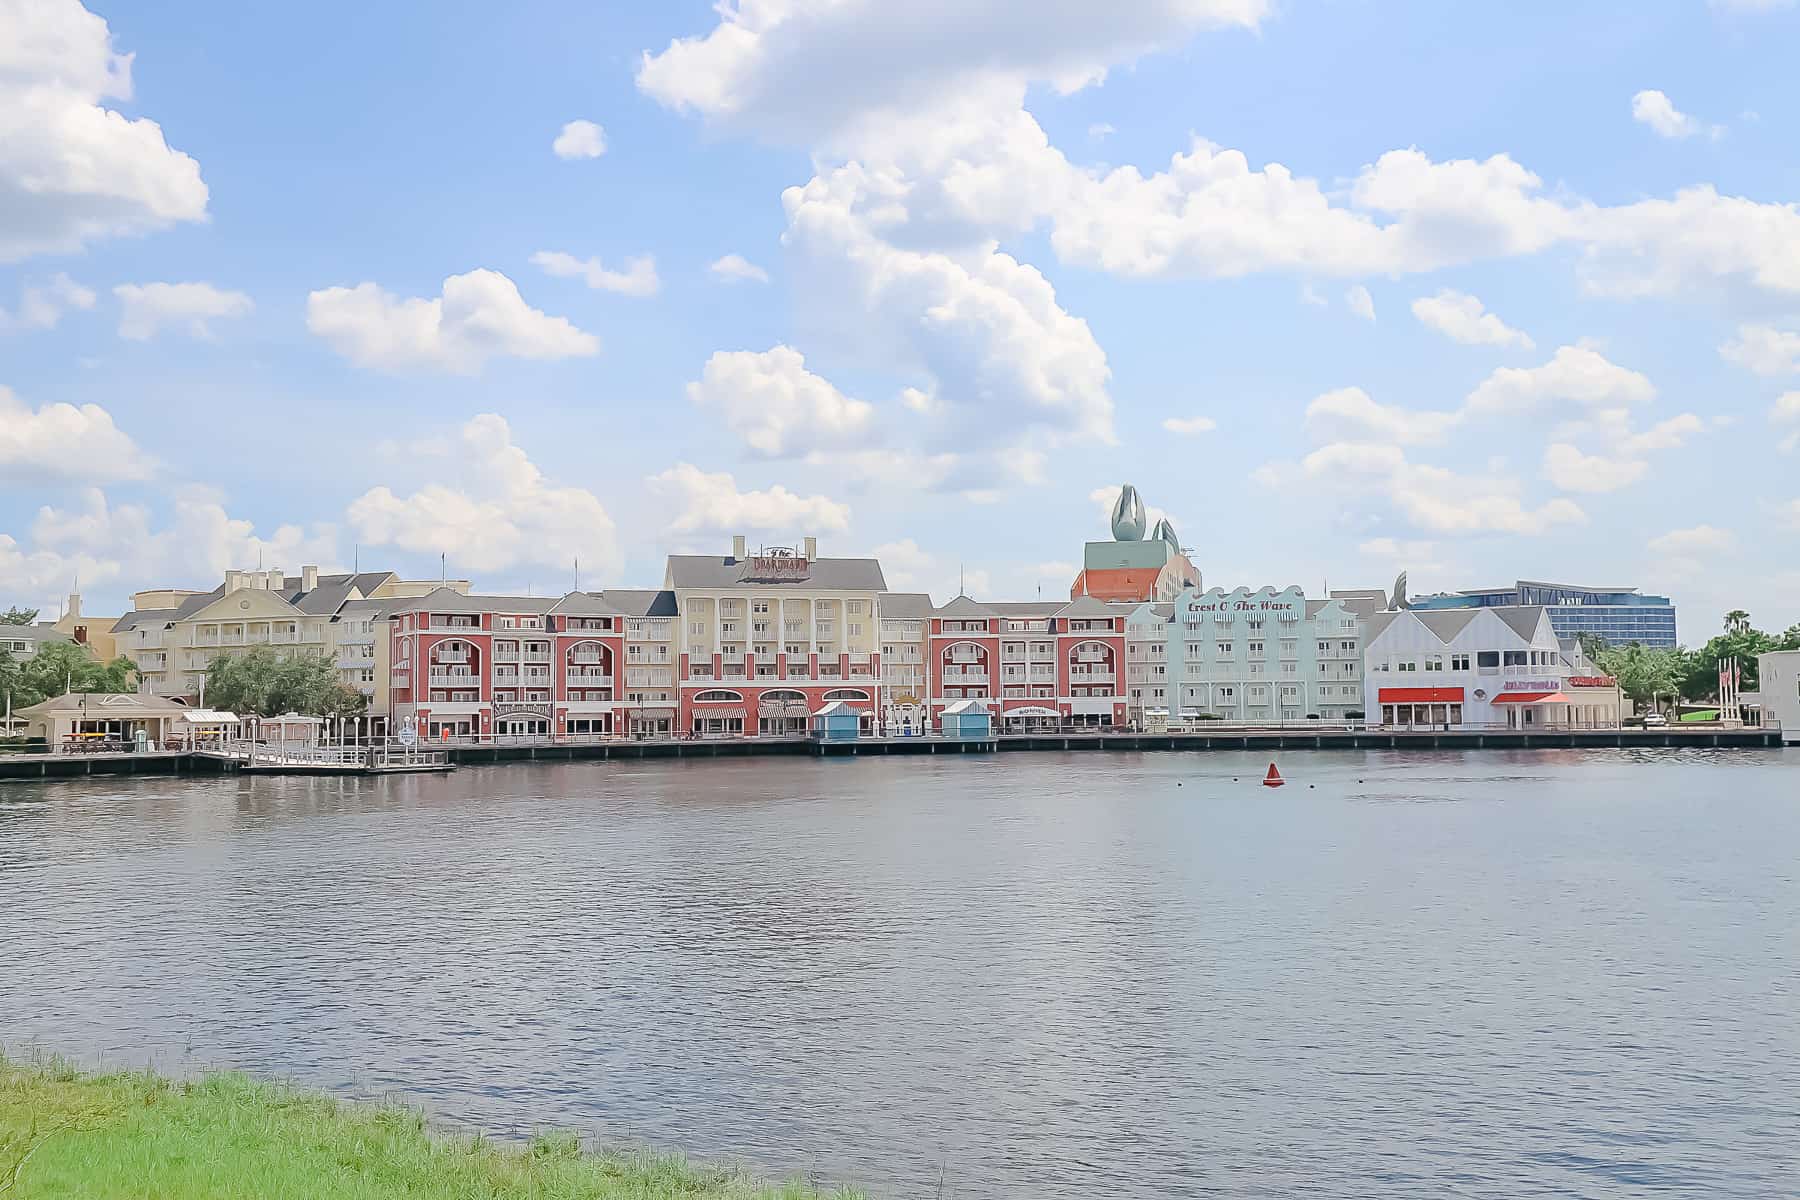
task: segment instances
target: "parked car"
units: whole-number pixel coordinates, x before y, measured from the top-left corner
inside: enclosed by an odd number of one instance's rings
[[[1668,723],[1666,717],[1659,713],[1649,713],[1644,716],[1643,721],[1644,728],[1658,728],[1665,727]]]

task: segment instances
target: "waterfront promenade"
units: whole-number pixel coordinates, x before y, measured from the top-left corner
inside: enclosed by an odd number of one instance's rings
[[[651,739],[567,739],[459,740],[432,745],[451,766],[551,761],[803,756],[834,758],[1080,751],[1101,752],[1181,752],[1264,751],[1281,753],[1332,750],[1476,750],[1662,748],[1780,749],[1782,740],[1777,729],[1672,726],[1660,729],[1390,730],[1376,728],[1294,729],[1224,728],[1202,732],[1167,733],[1075,731],[1001,735],[964,739],[939,736],[869,737],[836,742],[803,737]],[[247,762],[210,753],[176,750],[125,754],[13,754],[0,758],[0,780],[42,780],[114,775],[235,773],[249,769]],[[280,759],[262,759],[254,767],[259,774],[283,771]],[[289,773],[318,773],[317,765],[295,762],[287,766]]]

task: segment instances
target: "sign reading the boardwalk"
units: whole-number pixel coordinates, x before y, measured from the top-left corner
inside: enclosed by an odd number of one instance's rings
[[[809,561],[788,548],[772,547],[746,559],[746,566],[740,576],[741,580],[775,581],[805,579],[810,571]]]

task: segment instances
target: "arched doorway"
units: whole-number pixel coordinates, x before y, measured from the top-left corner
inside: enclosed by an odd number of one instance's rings
[[[791,689],[770,689],[760,693],[758,701],[758,734],[762,736],[802,736],[806,735],[809,710],[804,693]]]

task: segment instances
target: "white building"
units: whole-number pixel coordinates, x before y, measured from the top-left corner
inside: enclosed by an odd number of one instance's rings
[[[1391,728],[1568,728],[1586,724],[1601,726],[1612,724],[1570,695],[1570,669],[1544,607],[1496,607],[1492,608],[1380,612],[1368,617],[1365,699],[1369,722]]]
[[[1800,744],[1800,651],[1778,651],[1759,656],[1759,691],[1762,703],[1762,718],[1765,728],[1779,724],[1784,744]]]

